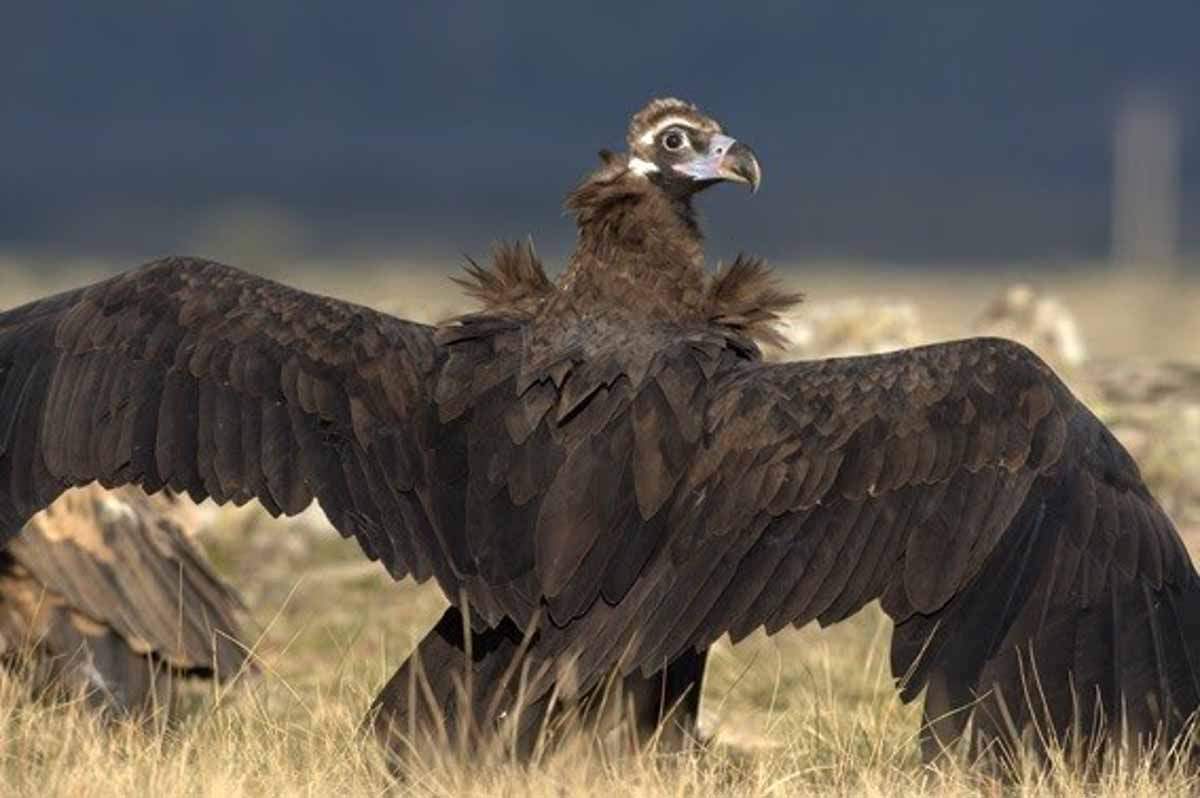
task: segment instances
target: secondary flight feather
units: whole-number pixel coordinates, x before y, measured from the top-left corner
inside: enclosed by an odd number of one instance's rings
[[[673,705],[683,734],[694,720],[706,649],[719,636],[843,618],[876,598],[896,622],[891,663],[908,699],[926,687],[927,751],[962,734],[970,706],[980,740],[1008,739],[1031,725],[1060,734],[1099,715],[1137,733],[1178,735],[1200,701],[1200,582],[1175,530],[1118,442],[1033,353],[1011,341],[975,339],[869,357],[768,364],[759,355],[779,313],[800,298],[778,289],[762,263],[747,257],[708,275],[692,199],[702,189],[726,180],[758,187],[763,173],[753,152],[689,103],[660,98],[632,117],[625,154],[609,154],[566,200],[579,228],[579,242],[560,278],[550,281],[530,247],[506,247],[464,278],[480,309],[437,328],[408,322],[357,305],[304,292],[213,262],[177,257],[0,314],[0,529],[13,530],[68,487],[96,480],[237,502],[257,499],[273,512],[296,513],[317,498],[336,527],[397,577],[434,578],[454,605],[380,696],[374,721],[385,740],[417,715],[403,682],[420,666],[433,677],[431,696],[448,708],[457,674],[474,673],[476,723],[483,734],[504,717],[535,727],[551,693],[584,697],[615,671],[626,679],[643,729],[653,729]],[[521,659],[543,675],[519,690],[503,677]]]

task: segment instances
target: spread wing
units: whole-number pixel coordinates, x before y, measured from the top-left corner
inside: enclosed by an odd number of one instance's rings
[[[90,622],[76,625],[83,636],[117,634],[135,653],[152,655],[179,671],[214,671],[218,678],[230,678],[240,670],[249,647],[239,631],[245,610],[235,591],[217,576],[187,536],[180,500],[164,493],[151,498],[134,487],[108,491],[95,484],[69,491],[33,518],[7,548],[6,555],[16,567],[28,573],[51,602],[60,598],[66,607]]]
[[[1132,729],[1149,729],[1162,719],[1176,725],[1200,704],[1200,583],[1177,533],[1142,481],[1136,466],[1107,430],[1030,351],[1009,341],[977,339],[869,357],[780,364],[743,364],[717,372],[707,386],[703,430],[669,498],[647,526],[665,526],[667,542],[622,594],[597,603],[569,627],[585,670],[626,652],[628,666],[654,672],[689,646],[705,647],[727,631],[738,638],[761,626],[772,632],[790,624],[839,621],[877,597],[896,622],[891,663],[908,699],[929,685],[926,710],[930,719],[981,698],[977,729],[994,736],[1034,718],[1062,731],[1069,727],[1073,697],[1089,712],[1099,700],[1110,721],[1127,712]],[[671,440],[676,417],[663,412],[643,422],[648,440]],[[661,496],[661,474],[631,474],[649,482],[637,495]],[[949,733],[961,729],[962,713],[949,721]],[[678,462],[677,445],[663,463]]]
[[[418,494],[422,487],[427,415],[433,413],[428,382],[438,357],[432,328],[395,319],[367,308],[299,291],[216,263],[174,257],[103,282],[0,313],[0,540],[16,533],[34,512],[49,504],[67,487],[97,480],[110,487],[132,482],[153,493],[167,486],[194,499],[243,502],[256,497],[272,512],[297,513],[316,497],[341,533],[356,536],[369,557],[381,559],[393,574],[427,578],[444,558],[429,555],[439,546]]]

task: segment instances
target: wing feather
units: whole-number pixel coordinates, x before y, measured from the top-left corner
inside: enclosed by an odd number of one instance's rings
[[[305,293],[212,262],[173,257],[97,284],[0,314],[0,520],[6,538],[67,487],[99,480],[108,485],[136,482],[152,492],[167,485],[196,499],[243,502],[257,496],[273,512],[299,513],[315,496],[342,533],[358,536],[368,554],[382,558],[394,575],[439,559],[437,539],[425,513],[396,505],[419,505],[426,454],[413,430],[433,416],[432,384],[440,356],[432,328],[401,321],[360,306]],[[388,536],[408,536],[400,546]]]
[[[782,364],[696,362],[708,377],[703,436],[682,450],[688,466],[664,505],[666,544],[622,596],[613,592],[567,629],[594,673],[605,652],[630,651],[625,667],[653,671],[689,648],[702,647],[728,631],[738,639],[759,626],[771,631],[812,620],[837,621],[877,597],[896,622],[891,665],[909,700],[928,685],[927,717],[978,701],[983,736],[1006,736],[1023,723],[1039,723],[1059,734],[1070,728],[1072,697],[1100,694],[1108,719],[1124,707],[1131,730],[1149,733],[1165,720],[1175,732],[1200,703],[1194,663],[1200,660],[1200,639],[1184,608],[1200,609],[1200,581],[1169,519],[1145,489],[1136,466],[1107,430],[1031,352],[1009,341],[977,339],[877,356]],[[963,730],[957,721],[930,723],[935,736]],[[562,524],[575,517],[567,507]]]

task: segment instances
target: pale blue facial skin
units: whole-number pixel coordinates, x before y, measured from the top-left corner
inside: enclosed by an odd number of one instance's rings
[[[738,146],[738,150],[731,154],[737,142],[731,137],[721,134],[711,136],[707,153],[699,155],[695,159],[672,166],[676,171],[699,181],[709,181],[728,180],[750,184],[753,192],[757,190],[761,174],[752,153],[743,145]],[[746,163],[746,157],[752,165],[752,174],[747,174],[742,170],[737,170],[738,162]]]

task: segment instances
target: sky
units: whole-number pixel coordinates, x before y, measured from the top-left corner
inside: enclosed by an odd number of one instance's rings
[[[1112,127],[1122,97],[1145,90],[1169,98],[1180,122],[1182,237],[1193,252],[1200,240],[1200,2],[1073,0],[970,3],[910,2],[492,2],[397,0],[388,3],[168,2],[15,4],[0,27],[0,250],[154,256],[228,235],[229,220],[248,219],[304,250],[387,250],[439,262],[486,250],[489,241],[533,236],[544,252],[565,252],[574,232],[560,205],[566,191],[594,166],[597,149],[622,147],[627,118],[651,97],[668,93],[694,101],[757,151],[765,172],[764,188],[755,198],[731,188],[713,189],[699,203],[717,252],[746,248],[780,261],[808,257],[934,262],[990,262],[1018,258],[1103,257],[1109,249]]]

